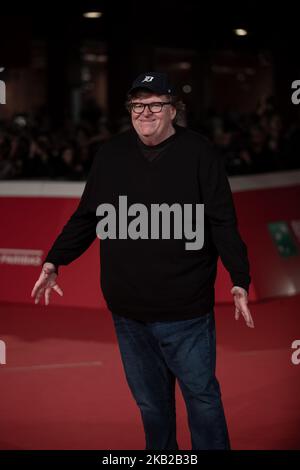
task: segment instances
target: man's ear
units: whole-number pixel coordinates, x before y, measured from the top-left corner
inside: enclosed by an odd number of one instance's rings
[[[171,119],[174,120],[177,114],[177,110],[176,109],[172,104],[171,109]]]

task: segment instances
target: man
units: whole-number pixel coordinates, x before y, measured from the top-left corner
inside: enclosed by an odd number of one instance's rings
[[[222,161],[210,143],[199,134],[175,124],[176,102],[166,74],[148,73],[138,76],[128,94],[127,107],[131,115],[133,129],[118,135],[102,146],[94,161],[78,208],[64,227],[47,256],[40,276],[31,293],[37,304],[44,293],[47,306],[52,289],[62,296],[62,291],[56,282],[58,266],[68,264],[83,253],[100,233],[101,263],[101,287],[114,322],[122,360],[128,384],[141,413],[146,438],[146,450],[178,450],[176,437],[175,382],[177,378],[186,404],[193,449],[229,449],[230,445],[219,385],[215,375],[216,353],[214,311],[214,286],[219,255],[230,274],[233,284],[232,292],[235,305],[235,319],[241,314],[249,327],[255,327],[247,305],[247,297],[250,281],[247,249],[238,232],[232,196]],[[186,248],[186,236],[180,236],[178,217],[174,229],[176,236],[172,237],[170,227],[171,211],[180,210],[190,205],[197,209],[204,203],[204,243],[199,247]],[[162,235],[156,218],[149,237],[148,217],[158,206],[162,212]],[[184,218],[184,229],[199,226],[199,220],[193,214],[188,221]],[[125,220],[124,203],[131,203]],[[115,208],[119,209],[119,219]]]

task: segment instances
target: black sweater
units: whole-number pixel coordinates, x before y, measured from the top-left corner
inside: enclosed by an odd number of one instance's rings
[[[128,208],[133,203],[142,203],[150,210],[151,204],[197,204],[204,204],[204,246],[198,250],[186,250],[184,233],[182,239],[150,239],[117,238],[107,238],[100,241],[101,288],[109,310],[124,317],[149,321],[178,320],[192,318],[205,314],[214,307],[214,288],[219,254],[230,275],[233,285],[242,287],[248,291],[250,280],[247,249],[238,232],[236,215],[231,192],[222,158],[208,141],[199,134],[187,129],[176,127],[176,133],[157,158],[152,161],[144,157],[134,130],[130,130],[116,136],[102,146],[94,159],[83,194],[76,210],[66,224],[44,260],[57,265],[66,265],[78,258],[91,244],[96,237],[96,225],[103,218],[95,214],[99,204],[109,203],[119,210],[119,195],[127,195]]]

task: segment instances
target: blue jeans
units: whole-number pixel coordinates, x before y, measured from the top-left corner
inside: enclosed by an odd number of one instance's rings
[[[222,402],[219,384],[215,375],[216,350],[214,310],[202,316],[187,320],[146,322],[124,318],[116,314],[112,314],[126,378],[132,394],[140,410],[145,434],[146,450],[177,450],[175,396],[175,381],[177,378],[187,409],[189,430],[191,434],[192,450],[213,449],[230,449],[229,437]]]

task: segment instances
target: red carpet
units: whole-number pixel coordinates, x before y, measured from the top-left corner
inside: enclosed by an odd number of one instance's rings
[[[144,437],[139,411],[130,394],[123,372],[110,313],[106,311],[53,307],[1,304],[0,339],[6,342],[6,365],[0,365],[1,386],[0,391],[0,449],[144,449]],[[233,449],[300,449],[300,365],[292,365],[291,358],[293,341],[300,338],[299,312],[300,296],[250,305],[256,326],[254,330],[247,328],[241,319],[235,322],[232,305],[216,305],[218,348],[218,375],[223,391],[223,398]],[[184,403],[177,387],[177,418],[179,447],[183,450],[191,448]]]

